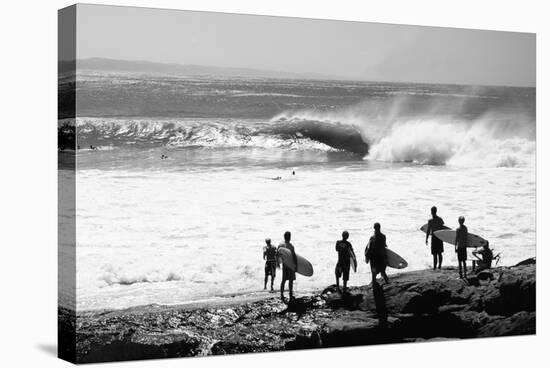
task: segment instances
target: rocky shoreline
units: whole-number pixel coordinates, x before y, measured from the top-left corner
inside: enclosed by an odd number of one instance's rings
[[[458,279],[456,269],[451,267],[436,271],[430,270],[407,272],[392,276],[389,284],[376,288],[369,286],[356,287],[343,295],[333,286],[313,295],[299,297],[290,305],[285,305],[273,294],[264,299],[239,303],[208,305],[192,308],[188,306],[147,306],[115,311],[84,312],[76,314],[60,309],[59,339],[64,341],[69,350],[60,353],[78,363],[141,359],[198,356],[374,344],[532,334],[536,333],[536,265],[528,264],[514,267],[500,267],[480,273],[465,280]]]

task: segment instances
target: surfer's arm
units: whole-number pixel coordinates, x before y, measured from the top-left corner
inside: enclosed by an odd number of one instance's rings
[[[427,246],[428,244],[428,240],[431,230],[431,224],[432,223],[428,222],[428,226],[426,230],[426,237],[425,242]]]
[[[455,232],[455,243],[454,241],[455,248],[455,252],[457,251],[458,239],[458,234],[459,230],[457,229]]]
[[[478,259],[476,260],[481,260],[481,257],[480,259],[479,255],[481,252],[480,250],[476,248],[472,253],[472,255],[476,258]]]

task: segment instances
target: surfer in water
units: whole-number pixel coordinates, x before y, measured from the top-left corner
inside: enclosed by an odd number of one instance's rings
[[[293,291],[293,282],[296,278],[296,270],[291,268],[287,266],[283,262],[282,271],[282,279],[280,288],[281,298],[283,302],[285,302],[284,295],[285,284],[288,279],[289,285],[289,302],[292,302],[294,300]],[[278,247],[278,249],[285,248],[290,250],[293,258],[294,264],[298,265],[297,258],[294,247],[290,242],[291,238],[291,234],[288,230],[284,234],[284,241]]]
[[[459,228],[456,229],[455,246],[455,251],[457,254],[458,263],[459,267],[459,278],[465,278],[467,270],[466,265],[467,251],[468,228],[464,225],[465,219],[462,215],[458,219],[459,224]]]
[[[387,259],[386,250],[387,246],[386,241],[386,236],[380,231],[381,227],[379,223],[374,223],[374,235],[370,239],[368,244],[365,249],[365,259],[366,263],[370,263],[373,288],[376,283],[377,285],[376,277],[380,272],[386,283],[390,283],[388,277],[385,271],[387,266]]]
[[[271,239],[265,239],[266,245],[263,250],[263,258],[265,261],[265,271],[264,286],[264,290],[267,290],[267,285],[268,277],[271,277],[271,291],[274,291],[274,280],[276,275],[277,261],[277,250],[271,243]]]
[[[343,292],[346,292],[347,288],[347,281],[349,280],[349,276],[351,264],[351,257],[355,258],[354,250],[350,242],[348,241],[349,235],[348,231],[344,231],[342,234],[342,240],[337,240],[335,248],[338,255],[338,259],[337,264],[335,268],[336,284],[338,289],[340,289],[339,283],[340,277],[343,277]]]
[[[433,235],[435,231],[444,229],[444,222],[442,218],[437,215],[437,207],[433,206],[431,210],[432,219],[428,220],[428,225],[426,233],[426,245],[428,245],[428,239],[431,234],[431,253],[433,257],[433,267],[434,271],[437,268],[441,269],[443,248],[443,241]]]

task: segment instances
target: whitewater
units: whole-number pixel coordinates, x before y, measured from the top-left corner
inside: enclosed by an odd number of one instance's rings
[[[84,73],[77,76],[79,117],[59,120],[61,143],[66,130],[76,129],[77,185],[77,310],[119,308],[147,304],[175,304],[215,298],[230,294],[262,293],[263,279],[262,247],[267,236],[277,244],[286,230],[291,231],[297,252],[312,261],[315,272],[312,278],[298,277],[296,292],[306,292],[334,283],[335,245],[342,231],[347,230],[356,253],[362,255],[374,222],[381,222],[389,247],[407,259],[410,270],[431,267],[431,255],[418,228],[428,220],[430,207],[436,205],[447,226],[456,227],[458,215],[465,216],[470,231],[483,236],[502,257],[502,264],[510,265],[535,255],[535,205],[536,201],[535,156],[536,145],[534,88],[484,87],[332,81],[158,77],[123,74]],[[369,267],[361,261],[357,273],[351,275],[350,285],[370,283]],[[457,261],[451,246],[445,246],[444,265],[454,265]],[[60,168],[67,158],[60,154]]]

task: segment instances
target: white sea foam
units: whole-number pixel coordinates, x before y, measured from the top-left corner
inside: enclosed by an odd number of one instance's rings
[[[435,204],[448,226],[455,226],[458,215],[464,215],[471,232],[484,236],[498,252],[502,252],[502,264],[509,265],[535,255],[535,191],[534,168],[461,168],[409,165],[395,166],[373,162],[356,162],[333,169],[323,165],[297,166],[295,176],[287,169],[242,166],[237,170],[192,170],[163,172],[135,167],[129,170],[79,170],[77,181],[77,304],[79,309],[117,308],[154,303],[171,304],[218,296],[222,294],[255,291],[263,287],[262,247],[267,236],[277,245],[286,229],[291,231],[297,251],[312,262],[316,273],[310,278],[298,276],[296,290],[298,294],[333,283],[336,258],[334,244],[344,229],[350,232],[350,239],[360,259],[375,220],[381,223],[390,247],[408,260],[410,270],[426,268],[432,263],[429,248],[424,245],[424,234],[417,229],[429,218],[429,208]],[[369,269],[362,261],[357,274],[352,274],[350,285],[370,283]],[[445,248],[444,265],[456,264],[455,256],[451,246]],[[269,180],[279,174],[282,180]]]
[[[421,120],[394,124],[388,134],[372,145],[368,159],[395,162],[412,162],[420,164],[461,166],[476,167],[519,167],[530,166],[534,165],[535,149],[535,142],[526,138],[514,136],[506,138],[496,138],[496,129],[481,122],[476,122],[470,125],[455,123],[443,123],[432,120]]]

